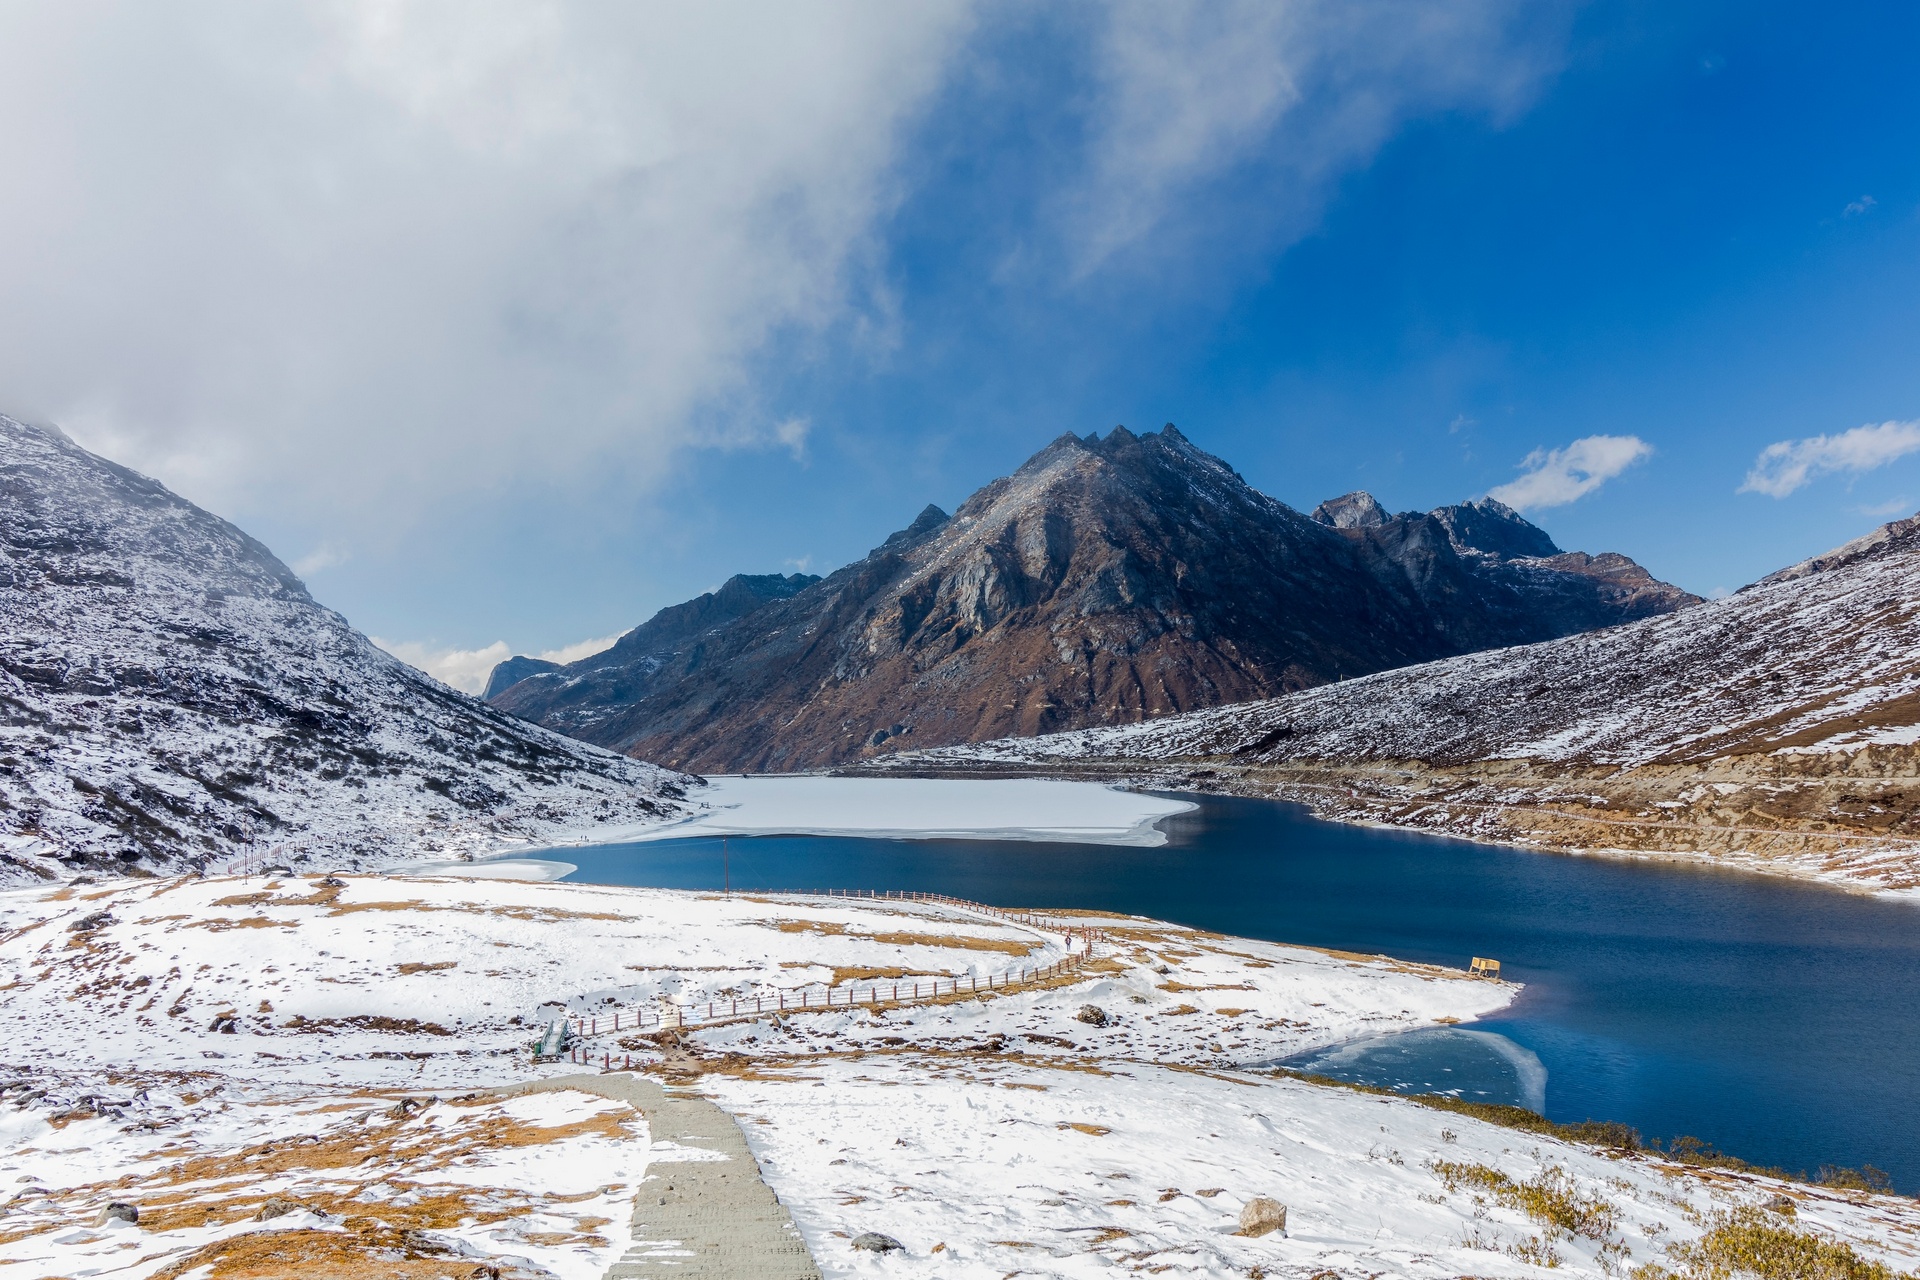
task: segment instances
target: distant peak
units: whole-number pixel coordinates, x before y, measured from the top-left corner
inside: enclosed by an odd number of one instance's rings
[[[1389,518],[1388,511],[1370,494],[1362,489],[1321,502],[1311,513],[1312,520],[1337,528],[1369,527],[1385,524]]]
[[[928,503],[907,527],[889,536],[882,545],[882,549],[890,548],[897,549],[906,544],[918,541],[946,524],[950,518],[947,512],[934,504]],[[1062,439],[1076,439],[1069,434]]]
[[[1429,513],[1445,527],[1452,542],[1457,546],[1507,557],[1541,557],[1557,555],[1561,552],[1549,535],[1508,506],[1490,497],[1437,509]]]

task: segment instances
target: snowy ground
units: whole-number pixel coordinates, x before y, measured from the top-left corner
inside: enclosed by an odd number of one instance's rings
[[[660,840],[693,836],[803,834],[921,839],[982,838],[1150,846],[1166,843],[1155,822],[1194,807],[1191,803],[1145,795],[1095,783],[1031,779],[951,780],[794,775],[790,776],[713,776],[699,797],[707,809],[681,822],[647,825],[620,832],[594,831],[583,843]]]
[[[1019,968],[1059,958],[1059,936],[937,904],[736,896],[482,879],[354,877],[125,881],[0,894],[0,983],[7,997],[0,1146],[0,1280],[32,1276],[466,1275],[484,1262],[514,1276],[595,1276],[625,1247],[627,1217],[648,1156],[643,1122],[623,1106],[573,1092],[505,1102],[473,1091],[580,1068],[532,1065],[523,1046],[554,1012]],[[1088,972],[1058,985],[908,1008],[837,1010],[726,1024],[674,1041],[595,1042],[708,1094],[740,1116],[766,1172],[828,1276],[1080,1276],[1115,1267],[1205,1275],[1533,1275],[1550,1261],[1588,1276],[1659,1258],[1665,1243],[1697,1237],[1718,1211],[1779,1195],[1779,1185],[1604,1155],[1420,1106],[1272,1077],[1249,1066],[1354,1037],[1477,1017],[1505,1006],[1515,989],[1442,969],[1222,937],[1143,920],[1103,917],[1110,943]],[[1911,1201],[1790,1188],[1797,1216],[1911,1270],[1920,1217]],[[1290,1206],[1290,1236],[1236,1237],[1236,1214],[1256,1194]],[[853,1253],[850,1236],[869,1229],[896,1236],[906,1249],[881,1258]],[[115,1199],[141,1206],[139,1226],[93,1225]],[[1584,1206],[1565,1230],[1525,1211],[1542,1203]]]

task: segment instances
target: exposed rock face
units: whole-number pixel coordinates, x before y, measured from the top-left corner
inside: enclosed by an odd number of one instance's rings
[[[1430,514],[1443,525],[1455,545],[1505,557],[1554,557],[1560,550],[1545,533],[1503,504],[1491,498],[1484,498],[1477,501],[1441,508]]]
[[[1286,692],[1446,655],[1567,634],[1671,609],[1694,600],[1618,556],[1558,555],[1545,535],[1496,503],[1374,519],[1379,504],[1360,494],[1329,504],[1352,521],[1345,528],[1310,518],[1262,494],[1170,427],[1142,438],[1120,427],[1104,438],[1063,435],[1013,474],[978,491],[950,519],[933,507],[856,564],[709,629],[642,627],[609,652],[507,688],[496,705],[587,740],[683,768],[776,772],[839,763],[883,752],[1138,720]],[[1548,555],[1514,555],[1474,544],[1545,546]]]
[[[490,673],[482,698],[490,701],[510,687],[531,676],[561,670],[561,664],[541,659],[517,655],[497,664]]]
[[[506,835],[541,837],[602,822],[631,822],[670,815],[688,780],[529,725],[448,688],[382,652],[309,595],[300,581],[260,543],[152,481],[88,453],[58,433],[0,417],[0,881],[82,867],[167,867],[207,858],[219,863],[257,842],[270,862],[348,865],[485,845]]]
[[[1364,491],[1356,491],[1321,502],[1311,514],[1313,519],[1336,528],[1356,528],[1385,524],[1390,517],[1386,510],[1371,494]]]
[[[622,636],[612,648],[566,668],[536,659],[515,656],[493,668],[484,696],[489,702],[531,678],[553,676],[516,691],[511,706],[516,710],[558,699],[572,705],[595,703],[626,705],[649,696],[657,674],[666,669],[670,681],[678,672],[673,659],[683,651],[700,652],[703,637],[773,601],[787,599],[820,580],[818,574],[734,575],[716,591],[658,611],[650,620]]]

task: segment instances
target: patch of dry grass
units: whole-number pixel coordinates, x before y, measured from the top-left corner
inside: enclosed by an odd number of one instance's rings
[[[844,922],[787,919],[760,923],[790,934],[809,933],[898,946],[924,946],[999,953],[1023,957],[1031,954],[1040,944],[1014,939],[986,938],[972,935],[936,934],[903,931],[869,932],[850,932]]]
[[[1608,1239],[1618,1222],[1619,1209],[1603,1197],[1582,1192],[1572,1177],[1556,1165],[1528,1180],[1519,1182],[1497,1169],[1478,1163],[1437,1161],[1430,1166],[1450,1192],[1466,1186],[1488,1194],[1496,1203],[1520,1211],[1533,1221],[1553,1231],[1600,1241]]]
[[[1668,1257],[1679,1266],[1677,1272],[1652,1264],[1635,1269],[1633,1280],[1731,1280],[1735,1277],[1753,1277],[1757,1280],[1914,1280],[1908,1273],[1897,1273],[1885,1264],[1860,1257],[1849,1244],[1789,1226],[1780,1216],[1749,1206],[1718,1213],[1709,1218],[1708,1229],[1698,1240],[1669,1246]]]

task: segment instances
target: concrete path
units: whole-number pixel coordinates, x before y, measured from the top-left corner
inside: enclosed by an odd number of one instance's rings
[[[631,1244],[625,1256],[607,1271],[607,1280],[648,1280],[659,1277],[707,1280],[821,1280],[820,1274],[787,1211],[764,1181],[738,1125],[730,1115],[698,1095],[668,1090],[647,1077],[626,1073],[562,1076],[500,1090],[507,1093],[576,1089],[627,1102],[645,1115],[653,1143],[668,1142],[721,1155],[722,1160],[677,1158],[671,1151],[650,1159],[636,1195]]]

